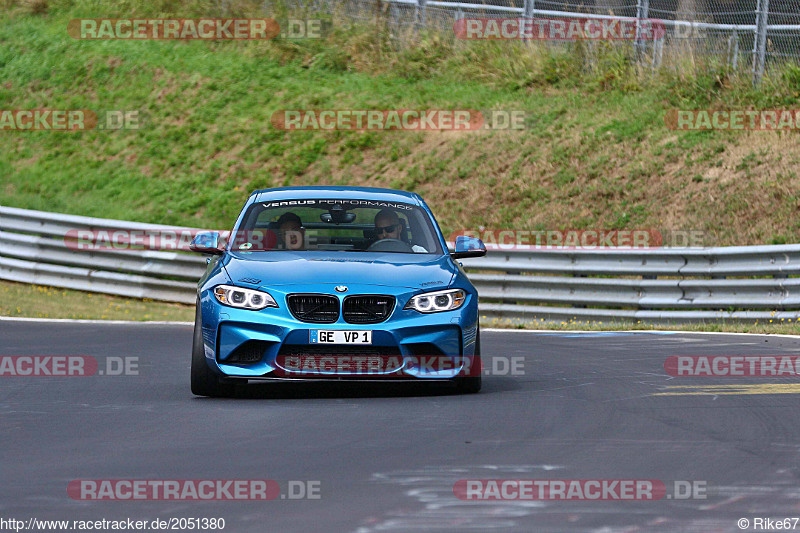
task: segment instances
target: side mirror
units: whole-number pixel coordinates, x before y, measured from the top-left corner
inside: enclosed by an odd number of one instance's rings
[[[218,232],[214,231],[209,231],[205,232],[198,232],[190,244],[190,249],[195,252],[214,255],[220,255],[224,252],[219,247],[219,240],[220,236]]]
[[[479,238],[468,236],[456,236],[455,248],[454,252],[451,252],[451,257],[455,259],[474,257],[481,257],[485,255],[487,251],[483,242]]]

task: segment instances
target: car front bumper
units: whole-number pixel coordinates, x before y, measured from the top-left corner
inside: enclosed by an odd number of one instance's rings
[[[387,320],[374,324],[349,324],[340,317],[335,323],[317,324],[300,321],[289,313],[284,295],[269,291],[281,307],[254,311],[225,306],[216,301],[209,289],[200,294],[202,327],[206,361],[212,370],[225,377],[247,379],[291,378],[304,379],[414,379],[447,379],[472,373],[476,370],[474,355],[478,320],[476,296],[469,295],[464,305],[457,310],[426,314],[401,308],[409,298],[399,296],[394,310]],[[372,331],[372,345],[315,344],[309,341],[311,330]]]

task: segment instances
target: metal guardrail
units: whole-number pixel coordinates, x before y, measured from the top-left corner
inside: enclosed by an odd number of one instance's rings
[[[576,321],[711,322],[722,321],[741,322],[797,320],[800,316],[800,278],[789,278],[800,273],[800,245],[636,250],[515,250],[490,252],[485,258],[462,261],[483,300],[498,301],[481,305],[481,314],[491,318],[529,322],[537,320]]]
[[[77,230],[192,230],[188,228],[43,212],[0,206],[0,279],[133,297],[192,304],[196,301],[196,282],[205,270],[205,260],[197,254],[148,250],[102,250],[86,251],[76,250],[68,246],[66,237],[69,232]]]
[[[0,278],[19,282],[28,283],[140,298],[148,298],[180,303],[193,304],[196,299],[196,283],[165,280],[151,277],[125,274],[85,268],[79,268],[25,261],[0,257]]]
[[[172,252],[148,251],[78,251],[68,248],[64,240],[32,235],[17,234],[0,230],[0,255],[29,261],[86,267],[90,269],[132,273],[144,275],[169,277],[196,280],[202,275],[205,269],[205,264],[200,257]]]
[[[643,249],[634,251],[607,249],[581,250],[525,250],[495,251],[478,260],[465,260],[464,265],[475,270],[489,270],[580,275],[641,276],[785,276],[800,274],[800,245],[779,245],[775,246],[753,246],[706,248],[673,248]]]
[[[462,260],[481,296],[481,317],[517,322],[556,321],[740,322],[800,320],[800,278],[788,277],[800,274],[800,245],[780,245],[693,249],[615,250],[530,250],[490,251],[486,257]],[[205,270],[204,258],[190,253],[143,250],[77,250],[67,244],[65,237],[76,230],[118,229],[123,230],[193,230],[186,228],[42,212],[0,206],[0,279],[112,294],[191,304],[195,302],[196,282]]]

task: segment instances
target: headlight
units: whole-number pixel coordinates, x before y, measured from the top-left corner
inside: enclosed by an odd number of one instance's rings
[[[413,309],[419,312],[428,313],[447,311],[457,309],[462,306],[466,298],[466,291],[459,289],[446,290],[424,293],[411,298],[404,309]]]
[[[233,286],[221,285],[214,288],[214,294],[218,302],[233,307],[255,310],[259,310],[268,307],[278,307],[277,303],[268,293],[261,291]]]

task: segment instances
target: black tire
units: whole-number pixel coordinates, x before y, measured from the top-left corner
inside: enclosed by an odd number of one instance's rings
[[[191,389],[192,393],[199,396],[218,397],[229,397],[233,395],[234,391],[234,384],[230,383],[223,383],[220,377],[208,367],[205,356],[201,326],[200,302],[198,301],[196,307],[196,313],[194,329],[191,366]]]
[[[462,394],[471,394],[478,393],[481,389],[482,385],[481,368],[482,367],[478,366],[478,376],[473,376],[457,378],[455,380],[457,391]],[[480,326],[479,326],[476,334],[475,359],[473,360],[473,364],[481,365],[480,356]]]

